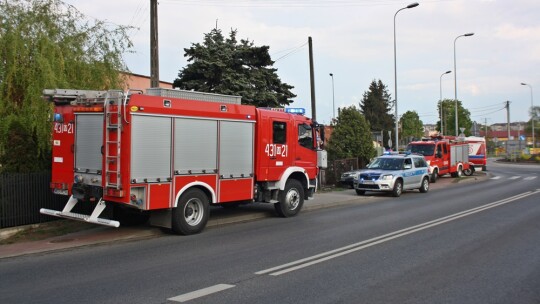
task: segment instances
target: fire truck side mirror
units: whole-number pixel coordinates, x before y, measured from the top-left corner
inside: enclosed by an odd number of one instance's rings
[[[316,122],[314,122],[312,127],[316,130],[316,139],[317,143],[316,144],[316,148],[320,149],[324,149],[325,139],[325,129],[324,125],[319,124]]]

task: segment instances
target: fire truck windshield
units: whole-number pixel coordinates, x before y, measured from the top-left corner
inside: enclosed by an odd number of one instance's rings
[[[434,155],[435,148],[435,144],[409,144],[406,150],[410,152],[410,153],[419,154],[426,156],[430,156]]]

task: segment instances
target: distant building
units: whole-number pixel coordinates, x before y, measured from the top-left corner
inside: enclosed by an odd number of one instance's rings
[[[424,137],[428,137],[433,135],[437,135],[438,133],[437,129],[437,125],[435,124],[424,124]]]
[[[127,78],[126,79],[126,87],[122,89],[138,89],[145,90],[151,87],[150,85],[151,81],[150,80],[150,76],[140,75],[142,74],[128,73],[120,73]],[[159,83],[159,87],[162,88],[166,88],[171,89],[173,88],[173,84],[172,82],[160,81]]]
[[[510,128],[511,132],[513,130],[517,131],[519,130],[523,131],[524,130],[526,125],[527,125],[527,122],[512,122],[514,123],[510,123]],[[489,126],[489,127],[491,131],[507,131],[507,123],[496,123]]]

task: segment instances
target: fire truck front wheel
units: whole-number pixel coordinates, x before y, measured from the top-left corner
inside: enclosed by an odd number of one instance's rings
[[[285,189],[279,192],[279,202],[274,205],[276,211],[279,216],[284,217],[291,217],[297,215],[301,209],[303,205],[304,201],[304,189],[301,182],[295,179],[291,179],[286,182]]]
[[[173,208],[172,217],[172,229],[175,233],[185,235],[195,234],[201,232],[205,227],[208,221],[209,215],[209,200],[205,193],[199,189],[193,188],[186,191],[180,198],[176,208]]]
[[[438,178],[438,170],[436,169],[435,168],[431,175],[430,182],[432,183],[436,183],[436,182]]]

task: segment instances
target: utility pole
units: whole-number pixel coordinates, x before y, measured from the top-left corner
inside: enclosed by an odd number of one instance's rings
[[[158,40],[158,21],[157,0],[151,0],[150,19],[150,51],[151,56],[150,60],[151,68],[150,83],[151,81],[150,87],[154,88],[159,87],[159,63]]]
[[[507,111],[507,133],[506,150],[507,158],[509,158],[509,150],[508,150],[510,138],[510,133],[511,135],[510,128],[510,110],[509,106],[510,102],[508,101],[506,101],[506,105],[505,107]]]
[[[488,129],[487,122],[487,118],[485,118],[485,136],[484,136],[487,142],[488,136]]]
[[[309,54],[310,74],[311,97],[311,104],[312,120],[316,122],[316,104],[315,91],[314,70],[313,57],[313,53],[312,38],[308,36]]]

